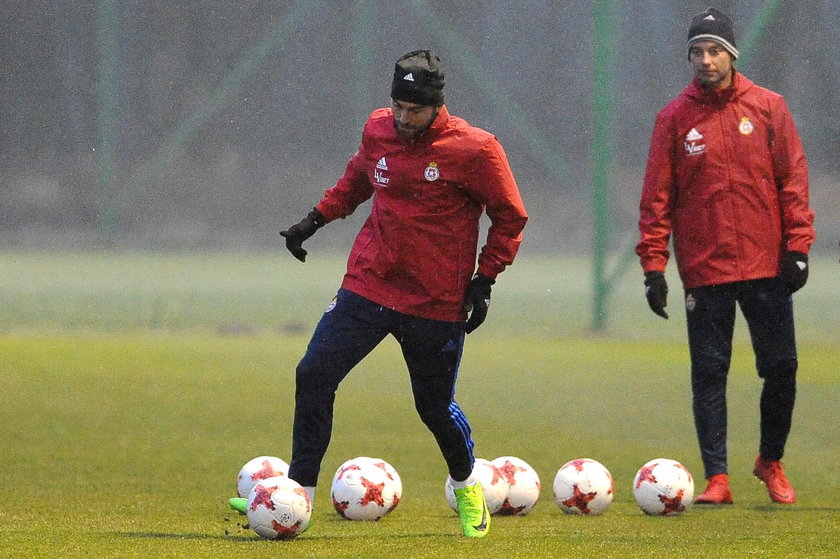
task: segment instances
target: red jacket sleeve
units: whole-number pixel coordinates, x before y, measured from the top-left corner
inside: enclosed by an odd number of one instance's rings
[[[802,252],[807,254],[816,235],[813,226],[814,214],[809,205],[809,184],[807,162],[798,132],[784,98],[779,96],[777,105],[771,108],[772,137],[770,146],[776,183],[779,190],[779,199],[782,223],[783,246],[785,250]]]
[[[374,190],[367,173],[367,157],[365,147],[365,135],[364,131],[362,141],[358,149],[348,162],[343,175],[332,188],[326,190],[324,196],[316,206],[317,210],[324,216],[327,222],[346,217],[353,213],[358,206],[373,196]]]
[[[522,233],[528,217],[504,150],[495,137],[491,137],[483,146],[475,160],[474,179],[465,187],[471,196],[485,206],[486,213],[491,223],[487,233],[486,243],[481,249],[478,259],[478,273],[493,279],[512,263],[522,240]]]
[[[657,271],[664,271],[670,256],[668,245],[671,233],[671,211],[675,194],[675,184],[673,167],[674,133],[671,129],[671,120],[665,112],[660,112],[656,118],[652,135],[640,203],[640,217],[639,221],[640,239],[636,247],[636,252],[639,257],[644,272]]]

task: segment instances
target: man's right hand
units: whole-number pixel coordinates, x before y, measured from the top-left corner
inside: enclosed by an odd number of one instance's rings
[[[667,302],[668,286],[663,272],[657,271],[653,271],[645,273],[645,293],[649,306],[654,313],[668,320],[668,315],[665,309]]]
[[[308,251],[302,248],[302,243],[309,238],[314,235],[316,231],[326,223],[324,216],[318,210],[313,208],[305,218],[296,224],[286,230],[280,231],[280,235],[285,238],[285,243],[287,248],[292,254],[296,258],[304,263]]]

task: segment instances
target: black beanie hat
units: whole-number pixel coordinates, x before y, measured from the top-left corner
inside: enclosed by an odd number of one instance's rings
[[[421,105],[432,106],[442,105],[444,101],[444,73],[440,58],[432,52],[427,50],[417,50],[404,55],[396,63],[392,82],[391,97],[396,100],[404,101]]]
[[[714,8],[709,8],[704,12],[696,15],[692,18],[688,33],[688,37],[687,48],[690,49],[695,42],[707,40],[714,41],[718,43],[722,46],[731,54],[734,59],[738,58],[739,52],[736,46],[735,37],[731,20],[726,14]]]

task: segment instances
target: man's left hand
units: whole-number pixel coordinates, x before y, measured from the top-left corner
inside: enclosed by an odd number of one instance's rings
[[[789,251],[784,254],[781,265],[781,276],[790,293],[794,293],[803,287],[807,281],[808,277],[808,255],[804,253],[796,251]]]
[[[496,282],[477,272],[468,285],[464,302],[464,312],[471,313],[466,323],[465,332],[469,334],[480,326],[486,318],[491,299],[491,286]]]

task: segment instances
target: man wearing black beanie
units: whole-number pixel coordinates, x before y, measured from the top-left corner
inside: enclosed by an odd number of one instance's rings
[[[772,502],[795,503],[795,493],[782,468],[781,460],[790,429],[796,389],[797,355],[794,331],[792,294],[804,286],[808,277],[808,252],[815,236],[809,200],[808,170],[802,144],[784,97],[753,83],[734,69],[734,61],[740,56],[729,16],[711,7],[691,19],[687,42],[688,58],[696,76],[690,85],[656,116],[641,198],[639,226],[641,235],[636,248],[645,276],[645,295],[652,311],[665,319],[668,289],[664,273],[670,255],[668,244],[673,235],[673,249],[684,291],[690,354],[694,420],[706,478],[707,489],[694,500],[698,504],[728,504],[734,502],[729,484],[726,438],[727,434],[726,383],[730,365],[736,306],[740,308],[749,328],[759,377],[764,380],[760,401],[760,438],[753,473],[765,484]]]
[[[512,263],[520,244],[527,215],[503,148],[494,136],[449,113],[444,103],[444,71],[438,55],[423,49],[403,55],[395,64],[391,88],[392,106],[373,111],[363,129],[361,144],[338,181],[301,222],[281,232],[289,251],[302,262],[308,254],[301,244],[327,223],[349,216],[361,204],[372,197],[372,208],[352,247],[341,287],[320,321],[297,368],[292,453],[289,476],[300,483],[312,498],[331,434],[336,389],[343,378],[389,334],[400,343],[409,374],[417,412],[436,439],[452,480],[463,533],[469,537],[483,537],[489,532],[490,514],[481,486],[473,477],[474,456],[469,422],[453,397],[465,338],[485,321],[496,276]],[[483,247],[478,254],[479,220],[484,212],[492,222]]]

